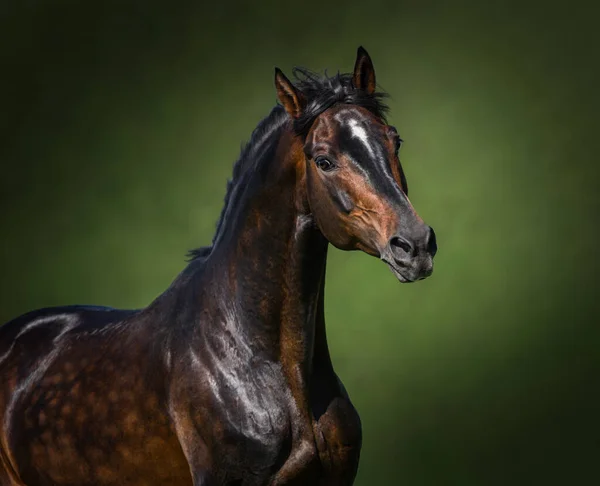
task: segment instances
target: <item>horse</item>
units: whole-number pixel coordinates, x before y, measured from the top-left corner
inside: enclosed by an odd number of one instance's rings
[[[211,246],[190,251],[187,265],[166,290],[143,309],[125,310],[92,306],[67,306],[37,309],[0,326],[0,486],[165,485],[216,486],[353,485],[357,471],[362,441],[361,420],[333,367],[328,348],[324,315],[324,289],[328,244],[343,250],[360,250],[385,262],[399,281],[407,284],[430,276],[437,247],[434,230],[419,217],[408,198],[408,186],[397,152],[402,142],[396,129],[386,122],[385,94],[377,91],[373,62],[364,48],[359,47],[353,73],[321,75],[304,68],[294,68],[294,83],[276,67],[275,81],[278,103],[256,128],[236,161]]]

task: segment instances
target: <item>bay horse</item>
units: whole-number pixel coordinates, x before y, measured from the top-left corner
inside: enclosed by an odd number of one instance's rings
[[[278,104],[258,126],[235,164],[212,245],[191,252],[188,265],[167,289],[144,309],[126,310],[89,306],[69,306],[39,309],[12,320],[0,328],[0,486],[133,485],[253,486],[258,485],[352,485],[357,471],[362,438],[360,419],[332,365],[327,343],[324,316],[324,285],[328,243],[344,250],[361,250],[384,261],[400,282],[413,282],[431,275],[436,247],[434,231],[417,215],[407,196],[407,183],[397,155],[401,142],[397,131],[386,123],[383,94],[376,91],[375,70],[367,52],[359,47],[353,73],[324,76],[296,67],[294,84],[278,69],[274,70]]]

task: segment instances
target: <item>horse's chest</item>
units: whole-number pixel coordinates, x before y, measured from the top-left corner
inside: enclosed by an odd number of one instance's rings
[[[284,449],[288,447],[291,439],[290,428],[289,399],[286,382],[279,368],[270,366],[240,369],[230,368],[225,372],[217,372],[209,382],[211,399],[209,409],[205,411],[205,416],[210,416],[210,421],[204,420],[204,426],[209,428],[215,452],[220,457],[225,458],[228,474],[232,476],[246,476],[249,471],[258,476],[265,474],[273,468],[278,461]],[[197,420],[203,420],[199,415]]]

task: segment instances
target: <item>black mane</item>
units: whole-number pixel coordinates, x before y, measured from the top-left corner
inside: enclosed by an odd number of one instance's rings
[[[306,102],[306,106],[302,114],[294,123],[294,128],[297,134],[305,137],[310,129],[316,118],[329,108],[337,104],[349,104],[363,107],[385,122],[388,107],[383,101],[387,94],[382,92],[369,93],[355,88],[353,83],[351,74],[337,74],[329,78],[326,73],[322,76],[305,68],[297,67],[293,69],[293,74],[297,81],[295,85],[303,94]]]
[[[349,104],[363,107],[385,122],[388,107],[383,101],[387,94],[382,92],[377,92],[370,94],[363,90],[355,89],[351,74],[336,74],[330,78],[326,73],[322,76],[305,68],[295,67],[292,74],[296,80],[294,84],[304,96],[306,103],[305,109],[300,117],[293,122],[294,132],[303,138],[307,135],[316,118],[329,108],[337,104]],[[194,249],[188,252],[188,260],[203,259],[209,255],[216,238],[223,223],[227,209],[231,203],[232,193],[249,167],[254,167],[260,157],[260,145],[264,144],[266,137],[282,128],[285,120],[290,121],[282,106],[278,104],[267,117],[260,122],[253,132],[249,141],[243,146],[239,157],[233,168],[232,178],[228,180],[223,209],[219,218],[211,246]]]

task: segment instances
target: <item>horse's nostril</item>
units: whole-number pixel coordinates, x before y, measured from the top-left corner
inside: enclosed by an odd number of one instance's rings
[[[437,252],[437,247],[436,236],[434,230],[430,226],[429,231],[427,246],[427,250],[429,254],[433,257]]]
[[[390,245],[395,255],[400,257],[398,249],[409,255],[413,254],[413,247],[408,241],[403,238],[397,236],[390,239]],[[405,254],[401,256],[406,256]]]

